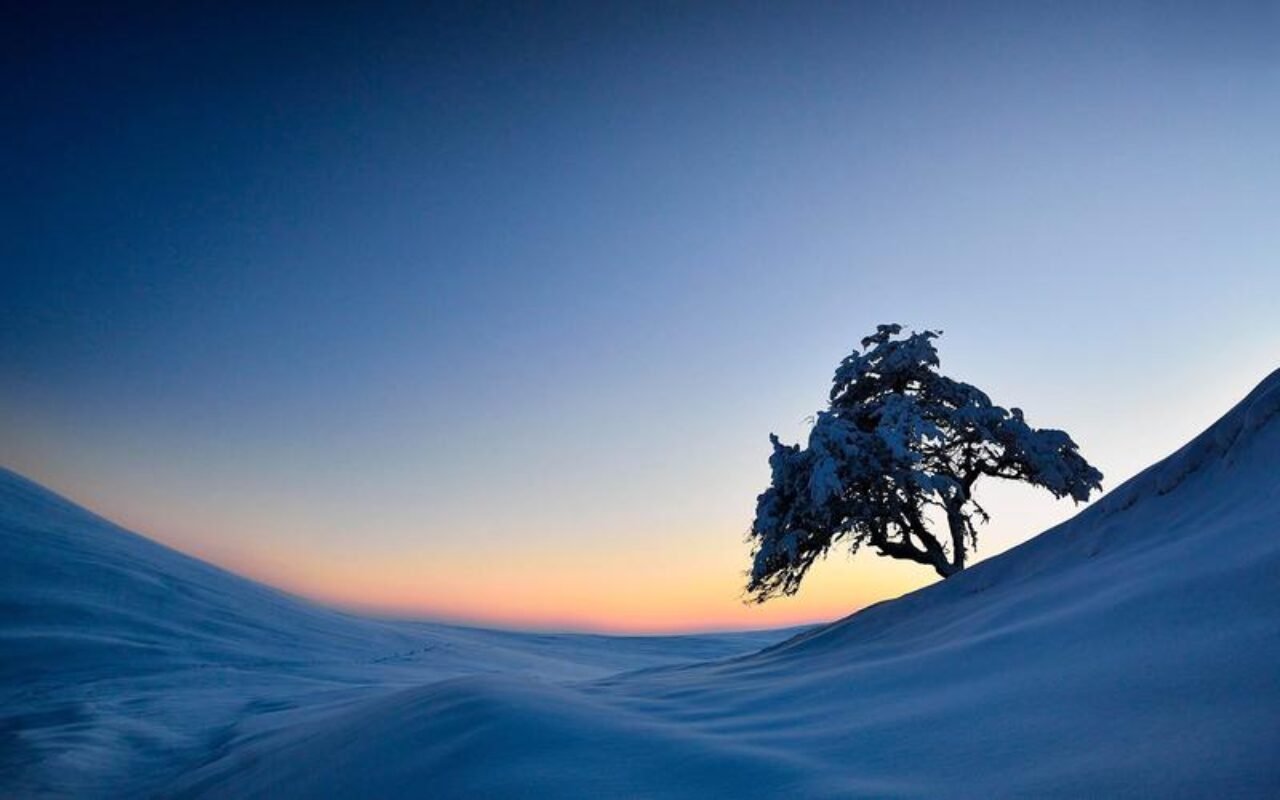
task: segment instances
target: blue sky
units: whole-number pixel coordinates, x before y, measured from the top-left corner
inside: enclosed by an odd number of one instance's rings
[[[1280,347],[1280,13],[1274,4],[868,4],[447,6],[396,4],[302,13],[263,6],[31,11],[8,31],[0,332],[0,434],[3,462],[169,544],[290,589],[346,605],[508,624],[653,629],[762,624],[830,616],[930,579],[870,557],[824,566],[810,593],[756,610],[738,602],[754,496],[767,481],[768,432],[799,439],[839,359],[879,321],[943,329],[943,369],[1026,411],[1032,423],[1068,429],[1114,485],[1196,433],[1276,366]],[[1004,549],[1072,511],[1046,497],[999,487],[983,555]]]

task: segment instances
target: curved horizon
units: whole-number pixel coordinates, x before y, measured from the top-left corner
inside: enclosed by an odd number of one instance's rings
[[[880,322],[941,330],[942,371],[1024,411],[1031,425],[1066,429],[1110,489],[1196,435],[1271,370],[1280,347],[1280,229],[1273,220],[1280,175],[1280,62],[1266,4],[1026,7],[865,2],[845,7],[601,7],[570,3],[542,9],[390,2],[362,9],[313,9],[305,18],[286,7],[59,10],[24,7],[4,33],[11,123],[0,132],[7,185],[0,222],[0,433],[4,464],[173,549],[327,605],[496,626],[643,632],[758,628],[828,620],[934,580],[927,568],[835,551],[795,597],[743,605],[754,497],[768,485],[768,434],[801,441],[841,358]],[[978,485],[993,520],[981,533],[977,559],[1000,553],[1079,510],[1022,486]]]
[[[643,617],[633,625],[622,623],[606,609],[595,608],[592,614],[560,617],[536,613],[495,615],[468,612],[465,607],[448,601],[423,603],[412,600],[404,604],[365,601],[357,597],[347,599],[325,591],[274,583],[268,575],[257,574],[253,564],[237,568],[235,564],[219,563],[166,543],[162,537],[147,536],[113,520],[61,493],[55,492],[61,498],[117,527],[242,578],[315,604],[368,617],[488,628],[527,632],[657,636],[759,630],[769,628],[799,627],[832,622],[851,615],[874,603],[905,594],[935,581],[913,565],[873,556],[878,563],[888,566],[890,579],[869,588],[876,600],[852,606],[840,586],[831,583],[828,575],[824,586],[831,593],[825,598],[831,604],[825,614],[811,601],[803,607],[761,617],[733,618],[718,622],[715,618],[698,617],[690,624],[688,608],[669,618],[651,615]],[[1145,467],[1088,503],[1076,507],[1097,503],[1144,471]],[[1154,458],[1148,466],[1154,466],[1184,447],[1180,445],[1168,453]],[[54,491],[18,473],[11,473],[47,491]],[[894,570],[903,574],[905,581],[895,584],[892,579]],[[1280,374],[1278,368],[1263,378],[1263,382]],[[1211,426],[1207,423],[1198,435],[1206,435]],[[1210,421],[1217,422],[1228,411],[1224,411]],[[1028,541],[1049,528],[1027,537]],[[877,571],[878,577],[885,578],[887,573]],[[783,603],[797,598],[781,597]],[[814,569],[820,576],[825,571]]]

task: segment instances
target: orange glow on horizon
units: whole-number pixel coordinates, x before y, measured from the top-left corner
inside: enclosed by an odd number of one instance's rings
[[[182,509],[166,513],[157,502],[144,515],[107,512],[127,529],[242,576],[322,605],[361,614],[493,628],[642,635],[761,629],[828,622],[933,582],[933,573],[918,566],[865,553],[853,559],[838,551],[814,566],[799,594],[758,605],[745,603],[743,593],[749,550],[735,530],[694,530],[682,535],[688,550],[669,563],[654,559],[637,544],[627,549],[584,548],[528,551],[488,543],[443,559],[433,550],[371,552],[348,544],[297,548],[290,537],[214,536]]]
[[[638,635],[760,629],[819,623],[839,619],[873,603],[905,593],[934,580],[926,570],[866,555],[852,560],[840,553],[815,566],[798,596],[776,598],[762,605],[744,603],[742,588],[744,562],[717,571],[693,564],[662,574],[628,576],[612,570],[570,565],[553,570],[514,558],[440,572],[413,558],[292,561],[287,567],[278,559],[231,558],[222,560],[232,571],[319,603],[356,613],[486,627],[549,631],[559,630]]]

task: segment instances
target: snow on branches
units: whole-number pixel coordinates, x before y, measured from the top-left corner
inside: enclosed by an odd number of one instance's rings
[[[1020,409],[996,406],[982,390],[942,375],[934,341],[941,333],[928,330],[903,335],[901,325],[880,325],[835,370],[828,409],[818,412],[806,447],[783,444],[772,434],[771,486],[759,496],[750,538],[755,549],[747,592],[758,603],[780,594],[794,594],[812,563],[840,541],[854,552],[866,544],[880,554],[930,566],[944,578],[964,569],[969,548],[976,544],[976,523],[988,518],[971,494],[976,480],[986,476],[1026,482],[1080,503],[1101,487],[1102,474],[1080,455],[1076,444],[1064,431],[1029,427]],[[929,522],[935,518],[946,519],[946,531],[936,535]]]

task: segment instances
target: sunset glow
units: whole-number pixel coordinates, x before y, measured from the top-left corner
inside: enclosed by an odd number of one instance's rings
[[[803,442],[838,362],[879,322],[942,330],[942,368],[1045,427],[1068,429],[1111,488],[1197,433],[1273,368],[1280,344],[1277,190],[1280,186],[1280,113],[1270,40],[1230,15],[1071,12],[854,3],[832,8],[742,7],[723,15],[697,3],[659,24],[642,8],[468,10],[400,5],[360,12],[316,9],[305,26],[278,10],[188,16],[177,6],[141,19],[123,12],[15,45],[25,66],[12,99],[11,178],[0,311],[0,433],[4,464],[146,536],[287,591],[346,608],[497,626],[639,632],[753,628],[831,619],[935,580],[928,569],[835,550],[797,596],[750,607],[742,596],[756,495],[768,485],[769,433]],[[1004,551],[1079,510],[1042,492],[992,485],[978,559]]]

